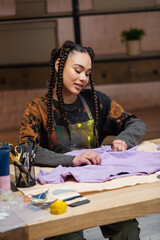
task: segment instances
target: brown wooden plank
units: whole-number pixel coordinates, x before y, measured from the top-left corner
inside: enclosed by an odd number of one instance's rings
[[[48,219],[32,224],[28,224],[28,233],[29,239],[34,239],[44,237],[55,236],[61,234],[92,227],[121,221],[138,217],[152,214],[160,212],[160,182],[154,182],[156,183],[138,185],[115,190],[107,191],[94,194],[87,197],[92,201],[88,204],[73,208],[67,207],[67,213],[57,216],[53,215]]]

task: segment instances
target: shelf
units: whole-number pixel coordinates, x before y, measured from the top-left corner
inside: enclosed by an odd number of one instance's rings
[[[49,20],[59,18],[64,18],[73,17],[73,13],[72,11],[70,12],[59,12],[51,14],[47,14],[39,16],[31,16],[27,17],[17,16],[8,16],[0,17],[0,23],[8,22],[27,21],[33,21],[38,20],[36,21],[43,20]],[[118,10],[120,9],[110,10],[106,10],[96,11],[92,10],[88,11],[78,11],[77,14],[79,17],[86,16],[102,15],[119,14],[135,13],[146,12],[153,12],[160,11],[160,6],[156,6],[158,7],[141,8],[129,9],[124,9]]]
[[[27,21],[25,22],[32,21],[47,21],[58,18],[69,18],[73,17],[73,16],[72,12],[64,12],[66,13],[62,12],[64,13],[55,13],[52,15],[48,15],[34,16],[24,17],[20,16],[16,17],[18,16],[11,17],[11,16],[0,17],[0,24],[8,23],[12,22],[14,23],[22,21]]]
[[[78,14],[80,16],[102,15],[118,14],[136,13],[147,12],[153,12],[160,11],[160,6],[155,6],[157,7],[140,8],[124,9],[119,10],[119,9],[106,10],[96,11],[92,10],[88,11],[79,11]]]
[[[41,63],[27,63],[19,64],[21,63],[17,64],[10,64],[0,65],[0,69],[4,69],[19,68],[29,68],[36,67],[34,68],[39,67],[46,67],[48,66],[49,68],[50,64],[49,62],[43,62]]]
[[[142,52],[140,55],[136,56],[128,56],[127,54],[123,53],[115,54],[97,55],[96,55],[94,63],[109,62],[113,62],[128,61],[132,61],[154,59],[160,59],[160,51],[155,51],[153,52]],[[16,64],[0,65],[0,69],[15,68],[21,68],[38,67],[45,67],[50,66],[49,62],[43,62],[41,63],[34,63]]]
[[[95,62],[99,63],[102,62],[113,62],[126,61],[141,60],[156,59],[160,59],[160,52],[159,50],[157,51],[147,52],[143,52],[139,55],[135,56],[129,56],[125,53],[114,54],[100,55],[96,55],[95,60]]]

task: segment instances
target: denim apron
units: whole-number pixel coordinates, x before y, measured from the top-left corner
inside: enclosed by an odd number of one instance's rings
[[[59,126],[57,125],[53,126],[53,129],[51,137],[53,145],[53,151],[59,153],[63,153],[68,152],[74,150],[87,148],[91,149],[96,147],[96,142],[94,134],[94,120],[91,113],[89,108],[85,100],[82,95],[79,94],[78,96],[80,99],[85,108],[88,115],[89,120],[88,121],[74,124],[69,124],[70,137],[69,139],[69,134],[65,126]]]

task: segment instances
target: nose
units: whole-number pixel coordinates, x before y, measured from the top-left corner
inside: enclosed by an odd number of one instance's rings
[[[87,77],[85,72],[81,72],[80,76],[79,77],[80,80],[83,81],[87,81],[88,79],[88,75]]]

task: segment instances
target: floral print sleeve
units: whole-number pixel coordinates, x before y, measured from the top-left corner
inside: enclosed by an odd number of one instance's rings
[[[47,108],[45,103],[45,99],[44,98],[43,98],[36,99],[28,103],[28,104],[24,112],[23,117],[21,124],[21,127],[19,133],[19,143],[36,138],[38,142],[40,142],[41,136],[44,131],[43,131],[46,126],[47,122],[47,118],[46,111]]]
[[[115,102],[116,101],[111,100],[111,102],[109,114],[109,119],[115,123],[114,126],[114,131],[117,132],[115,131],[119,132],[123,130],[124,128],[125,121],[128,119],[134,118],[136,117],[132,114],[126,112],[120,105]]]

